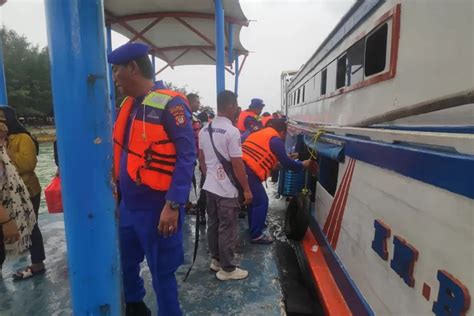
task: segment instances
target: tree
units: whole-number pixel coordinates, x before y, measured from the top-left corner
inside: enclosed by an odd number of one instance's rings
[[[199,94],[198,92],[194,90],[190,92],[187,91],[187,86],[181,87],[176,86],[171,82],[164,82],[165,87],[168,89],[179,92],[186,96],[186,95],[190,93],[194,93]],[[115,97],[115,103],[116,107],[119,107],[124,98],[124,96],[121,96],[116,90]]]
[[[50,74],[49,56],[47,46],[41,49],[37,46],[31,44],[25,36],[21,36],[14,31],[3,28],[2,36],[3,42],[4,62],[8,99],[9,105],[15,108],[19,115],[28,116],[49,116],[53,114]],[[178,91],[186,95],[188,94],[187,86],[181,87],[176,86],[171,82],[165,82],[165,86],[172,90]],[[115,95],[116,106],[119,106],[124,98],[117,91]]]
[[[169,89],[175,91],[177,91],[181,93],[186,96],[186,95],[190,93],[194,93],[198,94],[195,90],[188,92],[187,89],[187,85],[183,86],[185,87],[180,87],[176,86],[171,82],[165,82],[165,86]]]
[[[41,49],[27,41],[26,37],[18,35],[15,31],[4,28],[2,33],[5,73],[8,99],[9,105],[15,108],[20,115],[31,116],[48,116],[52,111],[52,102],[50,76],[48,49],[46,48]]]

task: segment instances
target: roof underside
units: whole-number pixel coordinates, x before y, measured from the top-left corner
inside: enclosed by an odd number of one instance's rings
[[[214,0],[160,0],[156,1],[146,0],[104,0],[106,23],[111,24],[113,30],[127,37],[132,41],[145,43],[151,47],[152,53],[172,67],[182,65],[215,65],[215,33]],[[242,45],[239,38],[241,27],[248,26],[249,22],[243,13],[238,0],[222,0],[225,12],[226,54],[226,64],[232,66],[227,57],[229,44],[228,33],[229,24],[233,24],[233,42],[234,54],[247,56],[248,52]]]

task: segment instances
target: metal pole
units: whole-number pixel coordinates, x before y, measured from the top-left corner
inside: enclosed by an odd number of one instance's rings
[[[110,93],[110,97],[112,109],[112,117],[114,121],[115,119],[115,106],[116,108],[115,101],[115,91],[113,77],[112,65],[108,63],[108,71],[109,77],[108,75]],[[110,24],[109,23],[106,27],[107,35],[107,53],[110,53],[112,50],[112,29]]]
[[[231,66],[234,60],[234,55],[233,57],[234,49],[233,45],[234,43],[234,28],[232,23],[229,23],[228,26],[228,62]]]
[[[238,95],[238,91],[239,77],[239,55],[237,54],[235,54],[235,73],[234,77],[235,81],[234,93],[237,95]]]
[[[69,272],[73,311],[73,315],[121,315],[121,273],[119,257],[116,205],[113,195],[112,162],[112,110],[109,91],[106,58],[103,6],[102,0],[70,0],[66,1],[46,0],[45,5],[46,12],[54,110],[57,130],[66,234]]]
[[[149,55],[151,56],[152,63],[153,75],[153,82],[155,82],[156,78],[156,63],[154,54]]]
[[[215,41],[216,45],[215,49],[216,59],[216,80],[217,94],[226,89],[225,88],[225,43],[224,20],[224,11],[222,3],[222,0],[215,0],[215,29],[216,37]]]
[[[8,104],[7,93],[6,83],[5,76],[4,68],[3,51],[3,34],[4,30],[3,25],[0,25],[1,30],[0,31],[0,106],[5,106]]]

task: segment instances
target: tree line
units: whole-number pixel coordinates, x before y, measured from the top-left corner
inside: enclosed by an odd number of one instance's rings
[[[4,28],[2,34],[5,74],[7,90],[8,104],[16,109],[19,115],[26,116],[38,116],[43,117],[52,115],[52,102],[48,51],[46,47],[42,48],[36,45],[32,45],[25,36],[21,36],[14,31],[10,30]]]
[[[2,34],[5,74],[7,90],[8,105],[16,109],[17,113],[25,118],[29,121],[36,119],[42,121],[47,117],[54,116],[52,102],[49,56],[47,47],[42,48],[29,42],[25,36],[20,35],[13,30],[7,29],[4,26]],[[186,94],[186,87],[178,87],[169,82],[164,83],[171,88]],[[116,94],[116,106],[120,105],[123,97]]]

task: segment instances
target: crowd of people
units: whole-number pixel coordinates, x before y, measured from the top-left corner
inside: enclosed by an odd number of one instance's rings
[[[278,114],[262,113],[265,103],[260,97],[252,99],[247,109],[241,111],[235,92],[221,91],[217,97],[217,115],[208,111],[201,111],[200,96],[194,93],[186,95],[165,88],[162,81],[155,82],[147,45],[129,42],[108,54],[108,61],[112,66],[115,85],[124,98],[117,115],[113,132],[114,150],[114,178],[116,182],[121,260],[126,315],[152,315],[143,300],[145,293],[144,282],[140,275],[140,265],[146,258],[152,277],[152,282],[158,305],[158,315],[181,315],[175,272],[184,260],[182,228],[192,186],[200,194],[192,208],[199,216],[201,224],[207,225],[207,240],[210,253],[209,267],[221,281],[246,279],[249,273],[235,261],[234,250],[238,236],[238,220],[244,209],[248,222],[248,237],[253,245],[270,245],[273,240],[264,227],[268,209],[268,197],[262,184],[280,165],[295,171],[305,169],[316,170],[316,163],[310,160],[299,161],[287,155],[284,144],[287,127],[286,119]],[[38,144],[18,120],[12,108],[4,107],[0,109],[0,182],[2,186],[0,212],[1,237],[0,266],[10,251],[30,251],[32,264],[14,274],[15,280],[23,280],[45,272],[45,255],[42,237],[37,222],[41,188],[34,170],[37,162]]]
[[[121,198],[119,202],[120,218],[120,239],[124,289],[127,315],[150,315],[150,311],[143,301],[145,290],[139,272],[141,263],[146,256],[157,300],[159,315],[181,315],[175,271],[184,261],[182,226],[191,188],[197,186],[196,175],[199,171],[201,192],[194,210],[204,220],[207,214],[207,236],[210,255],[210,270],[214,271],[217,279],[223,281],[248,278],[248,272],[235,261],[234,250],[238,234],[238,219],[242,204],[247,206],[250,244],[268,245],[274,240],[265,230],[265,221],[268,209],[268,197],[262,184],[280,164],[292,170],[316,169],[316,164],[313,160],[297,161],[287,155],[284,144],[287,127],[286,120],[277,114],[262,113],[265,106],[263,99],[253,98],[247,110],[240,110],[236,94],[230,91],[221,91],[217,97],[217,115],[213,117],[205,112],[199,113],[200,101],[198,94],[183,95],[167,89],[159,82],[154,82],[146,44],[128,43],[109,53],[108,60],[113,66],[115,84],[119,91],[126,97],[121,106],[114,129],[115,156],[115,174]]]

